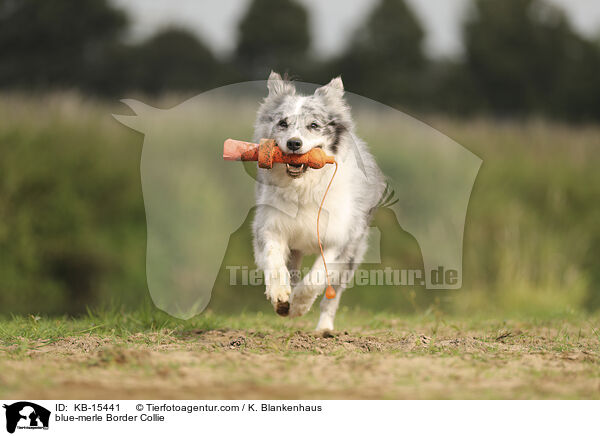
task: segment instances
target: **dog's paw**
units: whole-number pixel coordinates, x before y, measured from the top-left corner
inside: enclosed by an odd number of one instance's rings
[[[266,294],[269,299],[272,303],[276,313],[282,316],[287,316],[289,311],[290,305],[289,301],[291,290],[289,286],[268,286],[266,290]]]
[[[292,318],[303,316],[305,314],[309,311],[312,302],[308,299],[306,299],[295,297],[293,293],[290,300],[289,315]]]
[[[275,310],[278,315],[283,316],[288,316],[290,308],[290,303],[286,301],[287,302],[278,301],[275,305]]]
[[[290,305],[289,314],[290,318],[294,318],[302,316],[308,311],[308,307],[296,304],[294,305]]]
[[[322,314],[321,316],[315,330],[318,333],[334,332],[334,324],[332,319],[328,317],[324,317]]]
[[[290,305],[289,316],[293,318],[302,316],[308,312],[313,304],[315,300],[317,295],[309,288],[300,285],[294,289],[290,297]]]

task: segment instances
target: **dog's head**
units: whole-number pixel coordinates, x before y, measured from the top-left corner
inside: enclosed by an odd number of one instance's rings
[[[259,109],[255,129],[255,137],[260,138],[274,138],[281,149],[285,153],[303,154],[316,147],[322,148],[329,155],[336,155],[341,152],[344,136],[350,133],[352,122],[349,108],[344,99],[344,90],[342,81],[340,77],[332,79],[328,84],[317,89],[313,95],[306,96],[297,94],[294,84],[287,80],[283,80],[279,74],[271,72],[267,84],[269,93]],[[287,175],[294,178],[300,177],[306,170],[306,166],[295,167],[287,165]]]

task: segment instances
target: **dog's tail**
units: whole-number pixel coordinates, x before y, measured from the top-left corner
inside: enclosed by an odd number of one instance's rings
[[[378,203],[377,202],[376,208],[380,208],[390,207],[398,202],[400,200],[396,196],[394,189],[390,186],[389,182],[386,182],[386,185]]]

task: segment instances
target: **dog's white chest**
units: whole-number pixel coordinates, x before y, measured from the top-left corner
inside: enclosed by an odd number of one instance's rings
[[[316,230],[318,209],[318,204],[305,204],[300,207],[296,216],[290,224],[290,231],[288,243],[291,249],[299,250],[306,253],[318,252],[318,246]],[[327,233],[327,217],[320,222],[320,229],[323,234]],[[328,215],[324,211],[323,216]]]
[[[317,221],[319,204],[315,203],[310,203],[301,205],[296,216],[290,226],[290,232],[288,242],[290,248],[299,250],[305,253],[315,253],[319,252],[317,236]],[[327,203],[335,203],[334,202],[327,202],[322,211],[319,222],[319,228],[321,240],[324,246],[331,244],[336,244],[347,236],[348,228],[348,215],[344,214],[342,209],[332,207],[328,207]]]

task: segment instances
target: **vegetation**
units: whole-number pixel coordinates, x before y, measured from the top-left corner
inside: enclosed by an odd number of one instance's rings
[[[262,79],[266,78],[272,69],[297,73],[307,71],[308,52],[310,41],[308,22],[308,14],[304,7],[292,0],[256,0],[251,3],[249,8],[239,25],[239,32],[234,61],[241,77],[246,78]]]
[[[94,313],[78,318],[18,317],[0,322],[0,398],[24,397],[74,399],[192,398],[345,399],[466,399],[599,399],[596,381],[599,377],[600,339],[598,320],[574,315],[551,318],[496,320],[474,316],[460,318],[434,315],[402,317],[389,313],[375,314],[343,309],[338,318],[340,333],[323,337],[305,333],[315,321],[315,317],[290,321],[269,313],[224,317],[208,312],[190,321],[180,322],[152,310],[131,312]]]
[[[564,12],[546,0],[472,0],[463,31],[464,56],[444,60],[427,58],[423,48],[425,33],[419,21],[405,0],[379,0],[350,38],[343,52],[328,59],[316,59],[311,52],[308,12],[294,0],[254,0],[240,21],[236,48],[229,57],[219,58],[189,30],[172,28],[160,29],[146,41],[134,44],[125,41],[128,18],[106,0],[58,1],[50,7],[31,0],[0,0],[0,87],[6,89],[43,90],[73,88],[111,98],[134,92],[157,95],[170,91],[191,95],[231,83],[250,80],[265,80],[269,71],[275,69],[307,82],[326,83],[332,76],[343,75],[348,90],[414,113],[447,113],[465,115],[484,113],[505,118],[520,118],[533,115],[578,122],[600,119],[600,80],[600,44],[576,33]]]
[[[143,136],[118,124],[110,115],[124,110],[71,95],[57,95],[34,99],[5,95],[0,100],[0,174],[0,278],[0,309],[2,313],[82,313],[89,308],[120,306],[136,308],[148,301],[145,269],[146,227],[139,171]],[[463,121],[432,117],[429,123],[481,157],[484,162],[473,189],[465,228],[463,286],[461,291],[428,291],[414,287],[356,286],[345,294],[341,305],[402,313],[418,313],[435,310],[456,314],[495,310],[507,314],[545,315],[572,310],[594,312],[600,307],[598,264],[600,249],[600,176],[598,172],[597,126],[575,127],[538,121],[499,124],[482,119]],[[394,160],[398,145],[411,140],[410,133],[385,116],[376,116],[359,125],[359,132],[369,143],[388,176],[400,170]],[[207,143],[218,147],[227,136],[250,137],[254,104],[245,105],[239,101],[212,106],[210,114],[202,114],[203,125],[211,131]],[[228,273],[223,266],[214,288],[210,307],[216,312],[239,313],[243,310],[271,311],[258,286],[229,286]],[[382,266],[420,267],[420,252],[412,237],[397,227],[393,218],[383,212],[376,217],[385,237],[382,247]],[[230,240],[225,264],[254,266],[249,231],[249,218]],[[174,106],[174,100],[156,102],[159,107]],[[399,143],[387,143],[387,138],[399,136]],[[224,233],[216,221],[213,225],[216,234]]]
[[[425,33],[416,17],[404,1],[384,0],[372,12],[361,29],[357,31],[347,49],[330,67],[332,77],[343,72],[343,78],[347,87],[358,94],[367,96],[378,101],[400,104],[404,107],[423,107],[418,103],[423,96],[424,79],[418,77],[427,69],[427,61],[423,52],[423,44]]]

